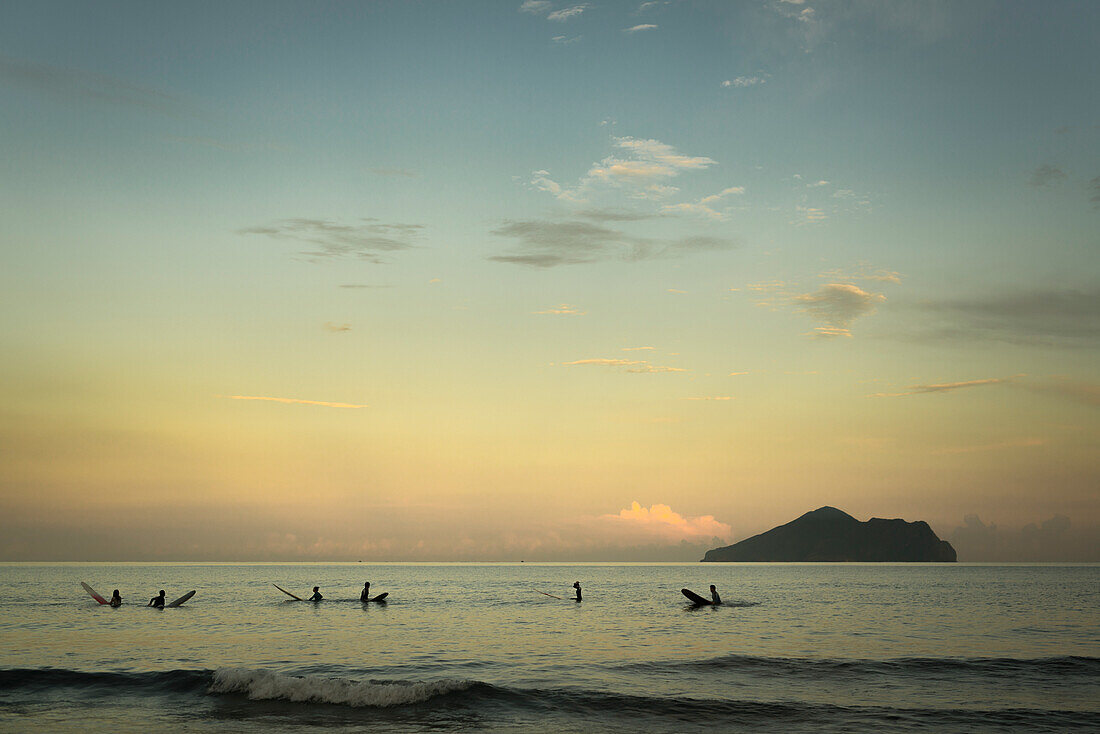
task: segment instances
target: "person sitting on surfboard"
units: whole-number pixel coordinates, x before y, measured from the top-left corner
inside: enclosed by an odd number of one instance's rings
[[[582,596],[581,587],[578,580],[573,585],[573,587],[576,591],[576,596],[575,601],[580,602],[582,601]]]
[[[116,608],[122,605],[122,601],[119,590],[115,589],[109,603],[110,606]]]
[[[313,586],[313,595],[307,600],[310,601],[317,602],[323,600],[323,596],[320,594],[318,586]]]
[[[365,582],[364,587],[361,593],[361,597],[360,598],[361,602],[367,602],[371,601],[370,596],[370,582]]]
[[[164,590],[160,590],[159,595],[156,597],[152,598],[147,606],[156,608],[163,609],[165,605],[165,596],[166,592]]]
[[[719,595],[714,584],[709,587],[711,592],[713,605],[719,605],[722,603]]]

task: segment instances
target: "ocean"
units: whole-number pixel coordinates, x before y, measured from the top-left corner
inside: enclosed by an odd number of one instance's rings
[[[18,564],[0,565],[0,730],[24,732],[110,731],[279,732],[319,726],[326,732],[362,731],[379,727],[405,732],[553,732],[1100,731],[1100,565],[838,564]],[[721,607],[689,607],[681,586],[705,595],[713,582],[725,601]],[[163,587],[169,601],[194,588],[195,597],[180,608],[159,610],[143,606]],[[117,609],[99,605],[82,590],[84,580],[106,597],[119,588],[125,604]],[[321,603],[295,602],[273,587],[275,583],[305,598],[316,584],[326,598]],[[357,598],[365,580],[375,593],[389,592],[388,603],[364,605]],[[583,586],[584,602],[571,600],[574,580]]]

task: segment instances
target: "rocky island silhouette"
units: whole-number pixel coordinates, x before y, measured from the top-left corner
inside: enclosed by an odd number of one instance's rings
[[[707,562],[956,562],[956,550],[946,541],[939,539],[926,522],[875,518],[862,522],[834,507],[824,506],[783,525],[728,546],[707,551],[702,561]]]

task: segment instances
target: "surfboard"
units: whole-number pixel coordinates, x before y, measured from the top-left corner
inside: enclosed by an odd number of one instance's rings
[[[197,593],[194,589],[186,594],[172,602],[166,605],[166,607],[178,607],[180,606],[190,599]]]
[[[388,592],[386,592],[381,594],[374,597],[368,599],[366,602],[374,602],[385,603]]]
[[[295,600],[300,601],[304,601],[303,599],[275,584],[272,585],[285,594],[291,597]]]
[[[693,602],[692,603],[699,606],[704,605],[712,605],[712,601],[702,597],[688,589],[684,588],[681,590],[683,595]]]
[[[539,590],[535,590],[536,592],[552,598],[560,600],[562,598]]]
[[[86,583],[82,581],[81,585],[86,592],[101,605],[105,605],[110,604],[108,600],[99,594]]]

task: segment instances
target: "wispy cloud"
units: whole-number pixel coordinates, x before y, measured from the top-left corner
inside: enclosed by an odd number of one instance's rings
[[[551,37],[552,42],[559,45],[568,45],[579,42],[583,37],[580,35],[571,36],[561,35]]]
[[[587,10],[590,6],[587,4],[579,4],[549,12],[546,16],[548,20],[559,22],[563,22],[579,16]]]
[[[579,310],[576,306],[568,304],[561,304],[556,307],[544,310],[534,312],[535,314],[548,315],[585,315],[586,312]]]
[[[336,333],[343,333],[350,332],[352,328],[350,324],[344,323],[326,322],[324,325],[324,330]]]
[[[819,278],[825,278],[835,281],[863,281],[886,282],[900,285],[901,279],[900,274],[895,271],[874,267],[864,262],[860,262],[850,269],[839,268],[827,270],[819,274]]]
[[[649,346],[640,346],[636,347],[628,347],[622,348],[622,351],[651,351],[655,350],[655,347]]]
[[[591,197],[599,193],[618,192],[634,199],[663,199],[679,191],[668,183],[684,172],[703,170],[715,164],[714,160],[705,156],[693,156],[682,154],[672,146],[656,140],[627,137],[611,137],[612,146],[619,152],[594,163],[574,186],[564,186],[553,179],[546,169],[534,171],[530,182],[533,187],[546,192],[563,201],[582,204],[588,202]]]
[[[622,30],[627,33],[631,34],[636,33],[641,31],[652,30],[659,28],[656,24],[639,24]]]
[[[228,399],[237,400],[264,401],[288,404],[296,404],[326,407],[358,409],[370,407],[368,405],[344,403],[340,402],[318,401],[277,397],[263,396],[251,396],[232,395],[228,396],[220,396]]]
[[[540,15],[544,15],[550,12],[553,6],[552,2],[548,0],[525,0],[520,6],[518,11]]]
[[[1028,181],[1031,186],[1040,188],[1052,185],[1067,178],[1066,173],[1058,167],[1050,164],[1045,164],[1037,167],[1031,174]]]
[[[1027,448],[1042,446],[1048,444],[1045,439],[1032,437],[1028,438],[1013,439],[997,442],[984,444],[951,446],[933,451],[932,454],[943,455],[954,455],[1010,449]]]
[[[1038,380],[1030,380],[1019,384],[1020,387],[1029,391],[1059,398],[1085,407],[1100,408],[1100,383],[1075,380],[1063,377],[1054,377]]]
[[[683,368],[655,365],[645,360],[631,360],[619,358],[591,358],[562,363],[567,366],[591,366],[620,368],[624,371],[631,373],[678,373],[688,371]]]
[[[1085,289],[1063,288],[1039,288],[1023,285],[995,293],[967,295],[961,298],[907,304],[934,320],[921,330],[909,335],[917,339],[971,343],[975,340],[989,340],[1020,344],[1074,347],[1100,344],[1100,287]]]
[[[703,197],[699,200],[693,203],[688,202],[668,205],[662,207],[662,212],[671,213],[680,213],[697,215],[716,220],[723,220],[727,218],[728,214],[726,210],[720,211],[712,207],[729,196],[742,196],[745,192],[745,186],[736,186],[727,188],[718,193]]]
[[[603,260],[616,259],[630,261],[662,257],[677,257],[700,251],[728,249],[735,245],[734,241],[722,238],[702,236],[688,236],[674,239],[660,240],[634,236],[622,231],[589,222],[567,221],[531,220],[507,222],[492,233],[498,236],[514,238],[518,241],[513,251],[489,257],[490,260],[537,267],[549,267],[597,262]]]
[[[721,82],[721,86],[725,88],[745,88],[757,85],[761,85],[766,83],[766,77],[757,75],[751,76],[740,76],[730,80],[725,80]]]
[[[812,335],[824,338],[851,336],[850,328],[855,319],[874,312],[878,303],[885,301],[884,294],[868,292],[851,283],[830,283],[821,287],[817,291],[796,296],[794,300],[802,311],[824,325],[815,329]]]
[[[264,235],[274,239],[295,241],[313,245],[314,249],[303,251],[303,254],[315,259],[326,258],[355,257],[374,263],[387,262],[381,253],[400,251],[413,247],[413,240],[424,227],[420,224],[387,224],[371,218],[360,220],[363,224],[341,224],[326,220],[301,218],[280,220],[271,224],[251,227],[238,230],[239,235]]]
[[[1004,378],[989,378],[967,381],[914,385],[901,392],[887,393],[874,393],[869,397],[899,397],[920,394],[939,393],[984,386],[1006,384],[1020,376]]]
[[[0,55],[0,82],[57,96],[75,102],[90,102],[133,107],[168,115],[181,115],[188,112],[188,108],[179,97],[109,76],[80,69],[47,65],[21,59]]]

